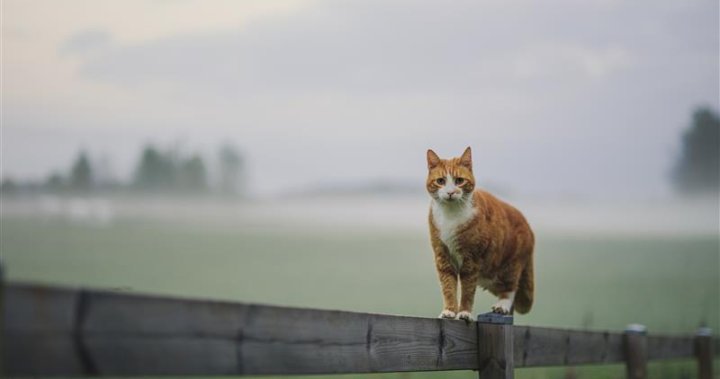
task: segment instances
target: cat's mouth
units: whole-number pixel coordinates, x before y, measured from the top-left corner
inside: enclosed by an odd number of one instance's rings
[[[441,196],[441,200],[443,200],[449,202],[454,202],[460,200],[462,196],[461,194],[448,194],[444,196]]]

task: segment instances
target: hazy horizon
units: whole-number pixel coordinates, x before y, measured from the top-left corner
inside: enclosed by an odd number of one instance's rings
[[[664,198],[672,192],[668,176],[679,153],[681,136],[697,106],[718,107],[718,5],[717,1],[650,2],[590,1],[582,4],[561,0],[549,3],[460,2],[442,6],[435,2],[223,1],[143,2],[27,1],[3,1],[2,178],[42,180],[52,171],[67,171],[80,148],[108,162],[112,176],[125,181],[131,174],[143,145],[151,142],[163,148],[175,146],[213,158],[216,147],[229,142],[246,152],[249,193],[260,197],[324,185],[387,181],[422,184],[425,173],[425,150],[432,147],[443,157],[458,155],[467,145],[473,148],[478,181],[518,193],[535,195],[604,197],[608,195]]]

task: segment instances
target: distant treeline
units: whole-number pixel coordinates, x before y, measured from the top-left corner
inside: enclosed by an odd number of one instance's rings
[[[147,145],[142,150],[132,177],[126,182],[110,179],[107,167],[100,162],[93,162],[85,151],[80,151],[67,173],[51,173],[44,182],[16,182],[10,178],[4,178],[0,189],[3,194],[40,192],[51,193],[80,193],[122,191],[145,193],[216,194],[239,196],[245,194],[245,161],[239,150],[230,145],[220,146],[210,175],[206,161],[198,154],[184,154],[176,149],[160,149],[153,145]],[[709,107],[699,107],[694,112],[690,123],[681,137],[680,153],[671,169],[670,181],[677,193],[686,196],[707,195],[716,196],[720,190],[720,116]]]
[[[52,172],[43,182],[17,182],[9,178],[4,178],[1,187],[4,194],[36,192],[59,194],[85,194],[103,192],[175,193],[180,194],[207,194],[211,193],[232,196],[242,196],[245,192],[245,160],[240,151],[232,145],[224,145],[218,149],[212,179],[207,165],[200,153],[184,154],[176,149],[161,149],[151,144],[143,148],[132,176],[129,181],[125,182],[111,178],[107,165],[92,161],[87,151],[80,151],[67,172]]]

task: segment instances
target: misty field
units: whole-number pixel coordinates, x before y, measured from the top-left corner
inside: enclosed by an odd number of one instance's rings
[[[13,215],[3,215],[0,245],[3,265],[10,280],[39,282],[73,286],[77,285],[121,291],[166,294],[237,301],[429,317],[436,317],[440,310],[440,296],[427,237],[423,229],[401,230],[321,228],[282,228],[254,227],[250,222],[238,227],[217,227],[200,223],[174,223],[143,218],[122,217],[103,227],[66,220]],[[720,290],[718,240],[714,235],[636,237],[625,235],[538,233],[536,256],[536,304],[531,314],[515,318],[517,324],[596,329],[622,330],[626,324],[636,322],[646,324],[650,333],[691,333],[702,323],[719,330]],[[624,375],[621,365],[606,367],[589,367],[576,369],[577,377],[615,377]],[[653,363],[650,368],[669,377],[692,373],[692,363]],[[474,372],[460,372],[371,375],[383,378],[477,377]],[[519,369],[516,375],[521,378],[563,377],[565,368],[552,369]],[[476,298],[476,313],[487,311],[493,300],[487,293],[479,293]]]

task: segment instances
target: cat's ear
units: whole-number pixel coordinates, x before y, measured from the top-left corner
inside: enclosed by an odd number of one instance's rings
[[[472,169],[472,163],[471,148],[468,146],[465,150],[460,158],[460,164],[470,169]]]
[[[427,159],[428,169],[431,169],[435,167],[440,163],[440,159],[438,155],[432,150],[428,148],[427,155]]]

